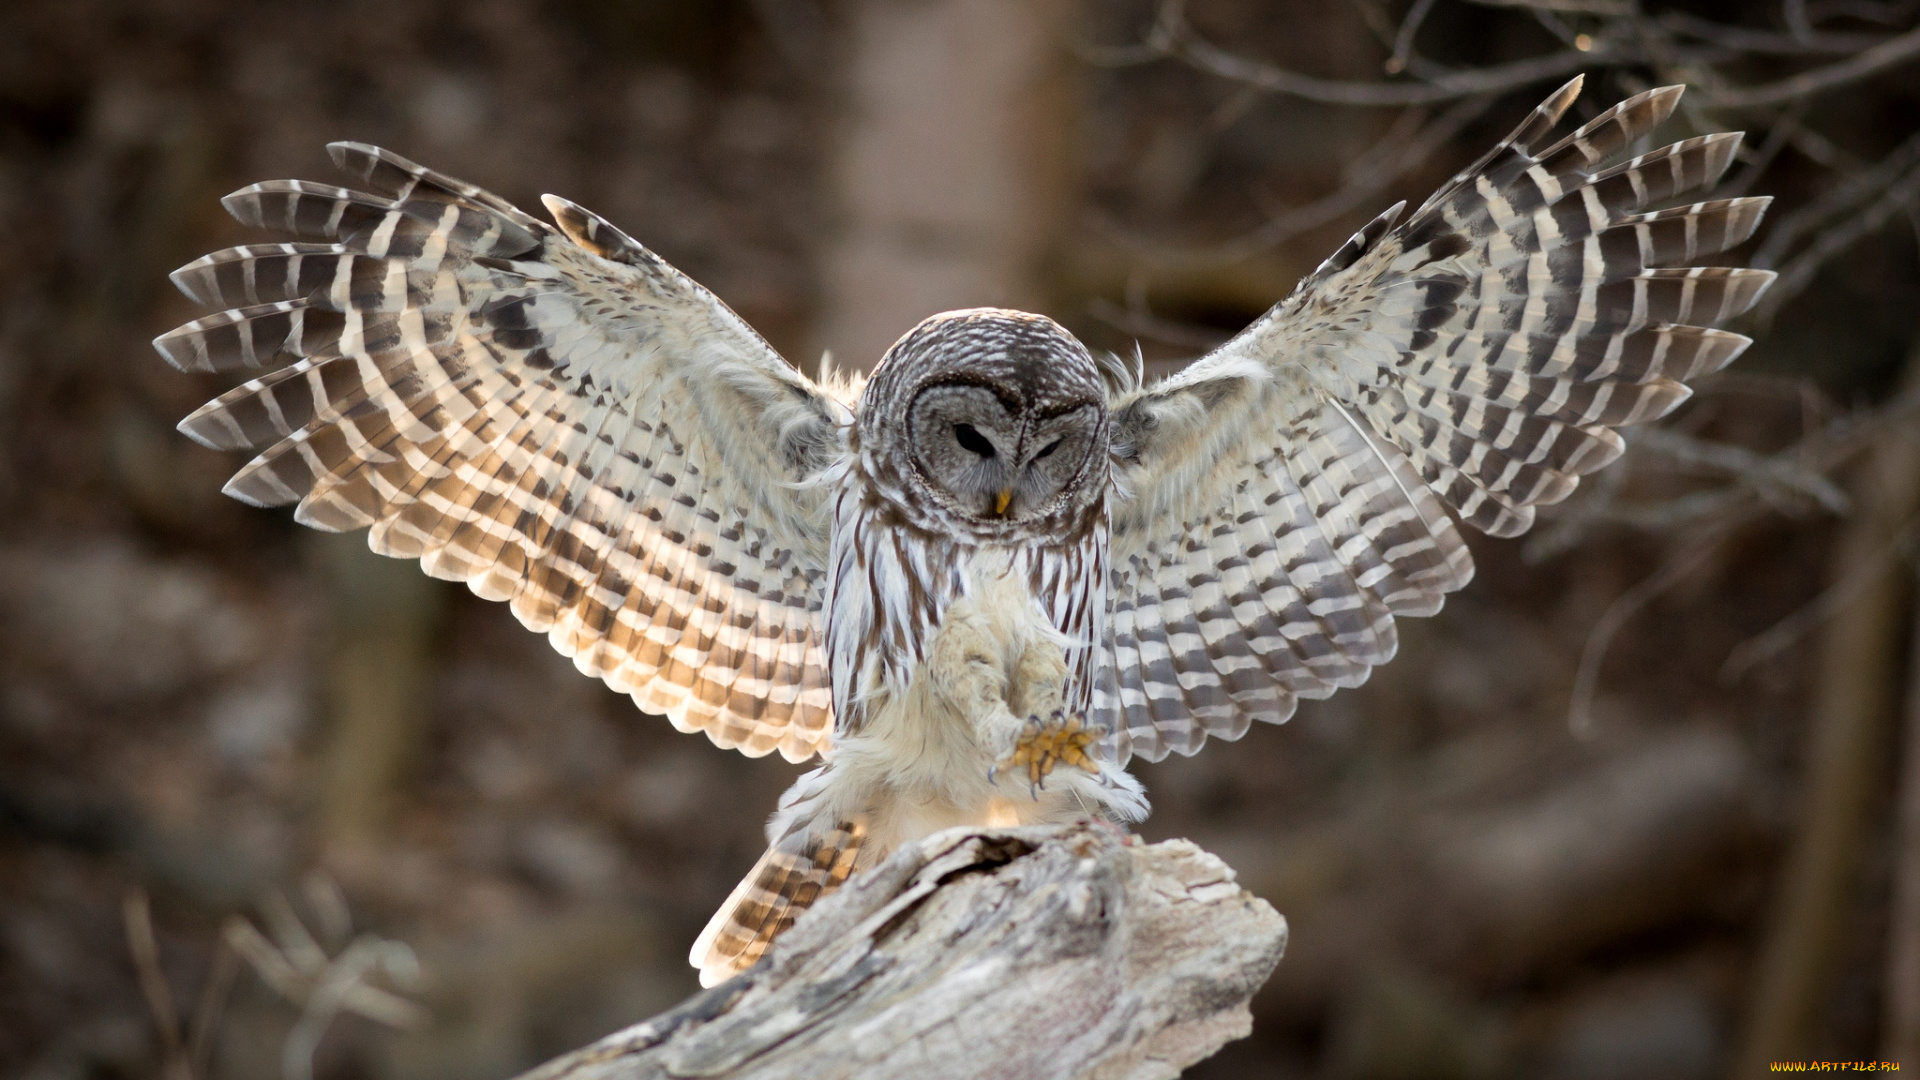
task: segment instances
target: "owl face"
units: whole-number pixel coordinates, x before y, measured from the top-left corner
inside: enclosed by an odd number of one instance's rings
[[[1104,384],[1092,358],[1074,337],[1045,317],[995,309],[977,309],[932,317],[894,346],[866,388],[861,407],[861,454],[899,490],[897,500],[938,526],[988,538],[1039,537],[1082,524],[1103,493],[1108,476],[1108,418]]]
[[[1051,505],[1077,477],[1104,423],[1103,411],[1093,402],[1054,408],[1034,407],[993,387],[964,383],[936,383],[922,389],[910,406],[908,440],[917,470],[960,510],[981,518],[1021,519]]]

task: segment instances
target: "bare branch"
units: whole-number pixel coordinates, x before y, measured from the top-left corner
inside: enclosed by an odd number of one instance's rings
[[[242,917],[231,917],[223,929],[223,940],[233,953],[246,960],[260,978],[279,995],[302,1010],[282,1046],[282,1069],[285,1080],[312,1080],[312,1058],[327,1030],[343,1011],[396,1028],[416,1027],[427,1019],[424,1009],[412,1001],[369,982],[377,974],[406,989],[417,983],[420,969],[411,949],[403,943],[364,933],[350,941],[338,955],[330,957],[282,895],[273,892],[262,902],[262,912],[273,932],[273,941]],[[331,937],[349,932],[351,924],[344,900],[330,879],[310,874],[306,889],[316,905],[324,933]]]
[[[1624,592],[1611,604],[1589,633],[1576,674],[1567,720],[1569,730],[1576,738],[1585,739],[1595,736],[1592,706],[1603,662],[1613,640],[1626,623],[1660,595],[1704,565],[1728,534],[1725,528],[1711,528],[1675,550],[1652,574]]]
[[[1088,305],[1089,314],[1116,329],[1139,338],[1200,352],[1209,351],[1228,339],[1229,335],[1205,327],[1171,321],[1157,316],[1150,311],[1121,306],[1103,298],[1095,297]]]
[[[226,1003],[239,971],[239,957],[222,941],[216,943],[210,970],[200,996],[189,1031],[187,1054],[190,1076],[205,1077],[211,1062],[214,1035],[219,1029]]]
[[[1807,14],[1805,0],[1783,0],[1782,6],[1784,19],[1793,37],[1802,42],[1809,41],[1813,36],[1814,31]]]
[[[1897,214],[1912,210],[1920,201],[1920,165],[1914,165],[1883,191],[1881,196],[1857,214],[1823,231],[1808,248],[1781,267],[1779,277],[1755,311],[1755,317],[1765,323],[1771,322],[1782,306],[1807,288],[1824,264],[1865,237],[1878,231]]]
[[[192,1075],[186,1049],[183,1045],[179,1014],[173,996],[162,971],[147,893],[136,889],[123,899],[123,913],[125,930],[140,985],[160,1036],[164,1074],[171,1080],[191,1080]]]
[[[1781,55],[1850,54],[1865,50],[1890,40],[1886,35],[1812,32],[1802,36],[1718,23],[1680,12],[1664,12],[1658,18],[1659,25],[1672,32],[1749,53]]]
[[[1416,0],[1396,34],[1391,58],[1387,62],[1387,70],[1391,73],[1397,73],[1406,69],[1408,60],[1412,53],[1414,40],[1419,28],[1434,5],[1434,0]]]
[[[1808,5],[1808,19],[1815,24],[1834,18],[1849,18],[1864,22],[1890,26],[1896,25],[1909,17],[1920,5],[1916,0],[1826,0]]]
[[[1201,38],[1184,17],[1182,0],[1165,0],[1148,44],[1203,71],[1271,91],[1329,104],[1364,106],[1400,106],[1433,103],[1499,93],[1546,81],[1565,78],[1582,71],[1638,59],[1642,53],[1627,40],[1610,36],[1597,37],[1589,51],[1572,50],[1510,63],[1438,75],[1421,82],[1396,83],[1331,80],[1306,75],[1229,53]]]
[[[1776,106],[1865,79],[1920,57],[1920,28],[1916,28],[1837,63],[1805,72],[1774,83],[1742,89],[1722,89],[1708,91],[1708,105],[1732,109]]]
[[[1807,499],[1815,502],[1831,513],[1842,516],[1851,506],[1844,492],[1822,473],[1806,468],[1796,455],[1762,455],[1735,445],[1697,438],[1670,428],[1648,428],[1637,432],[1635,437],[1644,451],[1660,455],[1680,466],[1707,470],[1739,480],[1776,508],[1784,508]]]
[[[1480,96],[1458,103],[1409,138],[1399,122],[1363,157],[1368,166],[1346,170],[1348,179],[1341,187],[1320,198],[1277,215],[1245,234],[1202,248],[1177,248],[1162,246],[1120,233],[1111,225],[1104,226],[1117,240],[1147,258],[1164,266],[1185,266],[1234,262],[1274,248],[1302,233],[1328,224],[1355,210],[1369,208],[1372,201],[1401,177],[1423,166],[1432,155],[1451,142],[1459,132],[1488,110],[1495,99]],[[1401,119],[1418,119],[1419,113],[1409,113]]]
[[[1764,631],[1737,644],[1729,653],[1719,673],[1722,684],[1736,683],[1752,668],[1783,653],[1855,600],[1867,589],[1881,583],[1888,568],[1896,560],[1910,558],[1914,551],[1915,522],[1910,520],[1881,551],[1847,569],[1845,577],[1829,586],[1813,599]]]
[[[1632,13],[1633,6],[1630,0],[1466,0],[1480,6],[1507,8],[1517,8],[1543,12],[1613,16],[1624,16]]]
[[[1716,190],[1716,198],[1736,198],[1744,195],[1790,143],[1802,110],[1796,107],[1769,128],[1765,140],[1747,156],[1745,165],[1733,179],[1721,183]]]

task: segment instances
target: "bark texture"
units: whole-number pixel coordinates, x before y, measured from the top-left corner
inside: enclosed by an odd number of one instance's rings
[[[661,1015],[535,1069],[520,1080],[649,1080],[669,1077],[790,1078],[1094,1078],[1112,1080],[1167,1078],[1251,1030],[1248,1001],[1278,963],[1286,941],[1286,921],[1267,904],[1237,885],[1227,865],[1185,840],[1146,845],[1106,825],[948,831],[904,848],[812,909],[751,970]]]

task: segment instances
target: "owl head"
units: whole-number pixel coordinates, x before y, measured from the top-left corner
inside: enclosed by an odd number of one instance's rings
[[[862,392],[857,435],[863,467],[916,526],[985,540],[1034,541],[1061,539],[1084,528],[1100,509],[1109,480],[1109,419],[1104,381],[1094,359],[1077,339],[1048,317],[1008,310],[985,308],[949,312],[926,319],[891,347]]]

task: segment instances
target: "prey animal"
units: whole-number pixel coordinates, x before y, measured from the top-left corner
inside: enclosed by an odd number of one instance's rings
[[[324,530],[368,528],[371,547],[499,600],[588,674],[719,746],[821,762],[782,798],[761,857],[692,948],[708,984],[750,965],[804,907],[901,843],[952,826],[1142,818],[1148,806],[1127,761],[1194,751],[1362,680],[1396,651],[1396,617],[1432,614],[1473,572],[1457,523],[1509,537],[1624,449],[1616,427],[1665,415],[1689,395],[1684,381],[1728,364],[1750,340],[1712,327],[1751,307],[1773,275],[1731,267],[1669,268],[1741,243],[1761,221],[1765,198],[1669,204],[1712,183],[1732,160],[1738,135],[1708,135],[1618,160],[1675,109],[1679,86],[1637,94],[1555,141],[1550,134],[1580,89],[1575,79],[1417,209],[1387,209],[1243,333],[1153,386],[1041,315],[982,308],[932,316],[891,347],[864,384],[803,376],[717,298],[597,215],[548,195],[551,225],[486,192],[362,143],[328,148],[366,191],[281,180],[247,187],[224,200],[237,219],[301,239],[221,250],[174,273],[187,295],[223,310],[157,338],[158,350],[180,369],[245,373],[249,380],[183,420],[182,431],[210,447],[260,449],[225,490]]]

